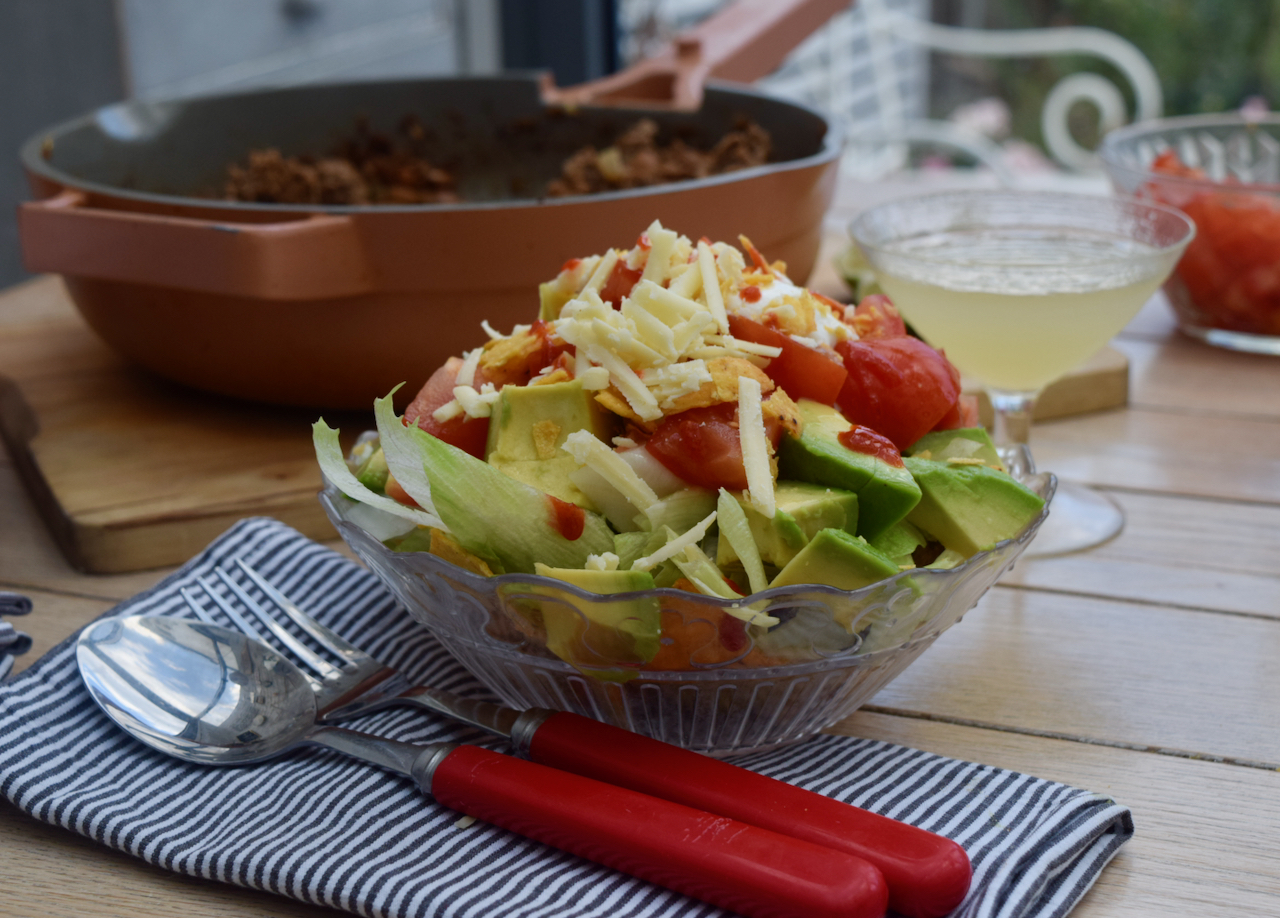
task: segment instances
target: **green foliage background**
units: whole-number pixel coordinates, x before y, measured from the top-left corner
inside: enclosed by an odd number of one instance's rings
[[[1249,97],[1259,96],[1280,110],[1280,0],[988,0],[982,4],[986,28],[1025,28],[1070,25],[1094,26],[1119,34],[1137,46],[1152,63],[1162,83],[1165,116],[1237,109]],[[1092,58],[1063,59],[963,62],[940,59],[935,62],[933,115],[944,118],[958,103],[985,93],[1003,97],[1013,109],[1013,135],[1034,142],[1040,142],[1039,118],[1042,101],[1059,78],[1086,69],[1109,77],[1128,94],[1127,82],[1116,70]],[[1085,105],[1071,123],[1079,141],[1090,146],[1096,139],[1096,123]],[[935,0],[935,21],[960,23],[966,0]],[[967,0],[971,17],[974,0]]]

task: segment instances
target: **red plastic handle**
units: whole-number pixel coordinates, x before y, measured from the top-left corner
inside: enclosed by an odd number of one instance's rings
[[[767,918],[878,918],[886,912],[887,891],[879,871],[860,858],[688,807],[473,746],[459,746],[442,761],[432,776],[430,793],[441,804],[553,846],[744,915]]]
[[[953,910],[964,899],[973,875],[965,849],[947,838],[756,773],[737,766],[570,713],[555,713],[534,734],[528,754],[535,762],[697,808],[863,858],[881,871],[889,890],[889,907],[912,918],[936,918]]]

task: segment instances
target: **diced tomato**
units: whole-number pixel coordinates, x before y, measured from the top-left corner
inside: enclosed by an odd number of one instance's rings
[[[951,410],[935,425],[934,430],[950,430],[980,426],[978,397],[971,395],[961,395]]]
[[[404,412],[406,426],[414,424],[429,433],[477,458],[483,459],[488,436],[489,418],[468,418],[462,415],[443,422],[435,420],[432,413],[453,399],[453,390],[458,372],[463,362],[459,357],[450,357],[427,381]]]
[[[743,301],[750,303],[758,302],[762,297],[762,293],[759,287],[752,285],[743,287],[740,291],[740,295]]]
[[[848,374],[842,365],[819,350],[805,346],[783,333],[740,315],[730,315],[729,320],[730,332],[734,337],[742,340],[781,348],[782,352],[764,368],[766,374],[794,400],[807,398],[829,405],[834,405]]]
[[[620,258],[600,292],[601,299],[608,303],[616,309],[620,307],[622,298],[628,296],[643,274],[643,270],[628,268],[624,260]]]
[[[404,505],[412,507],[420,507],[417,503],[407,492],[394,477],[388,477],[385,489],[385,495]]]
[[[540,338],[540,348],[531,355],[528,363],[526,382],[539,374],[545,367],[558,366],[572,367],[565,361],[573,356],[575,348],[561,339],[552,337],[553,325],[541,319],[534,319],[531,332]]]
[[[863,298],[856,307],[851,322],[860,339],[866,340],[871,339],[902,337],[907,334],[905,324],[897,310],[887,296],[880,294],[875,294]]]
[[[643,669],[652,671],[685,670],[690,668],[729,663],[741,658],[752,645],[744,623],[720,609],[693,599],[689,601],[673,600],[663,601],[660,620],[661,634],[658,653]]]
[[[726,614],[721,618],[719,625],[719,637],[721,645],[730,652],[734,653],[746,650],[749,642],[744,621],[732,615]],[[731,583],[736,592],[736,586]]]
[[[739,491],[748,488],[737,421],[737,405],[733,401],[712,406],[692,409],[664,418],[646,445],[651,454],[667,469],[689,484],[714,490],[722,487]],[[766,423],[766,435],[775,447],[782,436],[782,426],[776,423]]]
[[[1280,275],[1276,268],[1280,246],[1280,206],[1268,195],[1253,193],[1248,187],[1229,179],[1204,192],[1189,183],[1150,183],[1145,190],[1156,199],[1180,208],[1196,223],[1197,232],[1180,261],[1168,287],[1171,300],[1183,319],[1198,325],[1262,335],[1280,335]],[[1204,171],[1183,165],[1175,151],[1167,150],[1154,161],[1151,169],[1158,174],[1207,181]]]
[[[917,338],[899,337],[839,342],[835,348],[843,359],[848,376],[836,402],[842,414],[851,422],[869,427],[890,439],[899,450],[905,449],[930,430],[951,411],[960,397],[960,376],[958,370],[939,352]]]

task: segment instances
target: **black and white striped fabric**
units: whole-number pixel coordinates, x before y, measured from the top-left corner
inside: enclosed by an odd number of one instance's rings
[[[622,918],[721,915],[717,909],[482,823],[468,825],[397,776],[329,752],[307,750],[252,767],[220,768],[183,763],[135,742],[111,723],[82,687],[70,639],[0,687],[0,793],[29,814],[170,870],[263,890],[368,916],[534,916]],[[975,874],[971,893],[956,914],[967,917],[1066,915],[1133,831],[1129,810],[1100,795],[1012,772],[869,740],[824,736],[802,744],[738,760],[752,769],[952,837],[969,851]],[[241,556],[328,626],[420,681],[472,696],[487,694],[391,597],[373,575],[356,564],[273,520],[251,518],[233,527],[179,572],[107,613],[190,616],[178,588]],[[418,742],[467,741],[502,747],[501,743],[422,711],[400,710],[370,715],[353,726],[399,739]]]

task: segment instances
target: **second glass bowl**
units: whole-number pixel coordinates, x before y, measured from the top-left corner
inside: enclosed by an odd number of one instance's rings
[[[1246,117],[1239,114],[1219,114],[1162,119],[1130,125],[1106,135],[1099,154],[1115,188],[1121,193],[1144,197],[1181,209],[1196,222],[1198,232],[1164,287],[1183,332],[1212,344],[1237,350],[1280,355],[1280,114]]]

